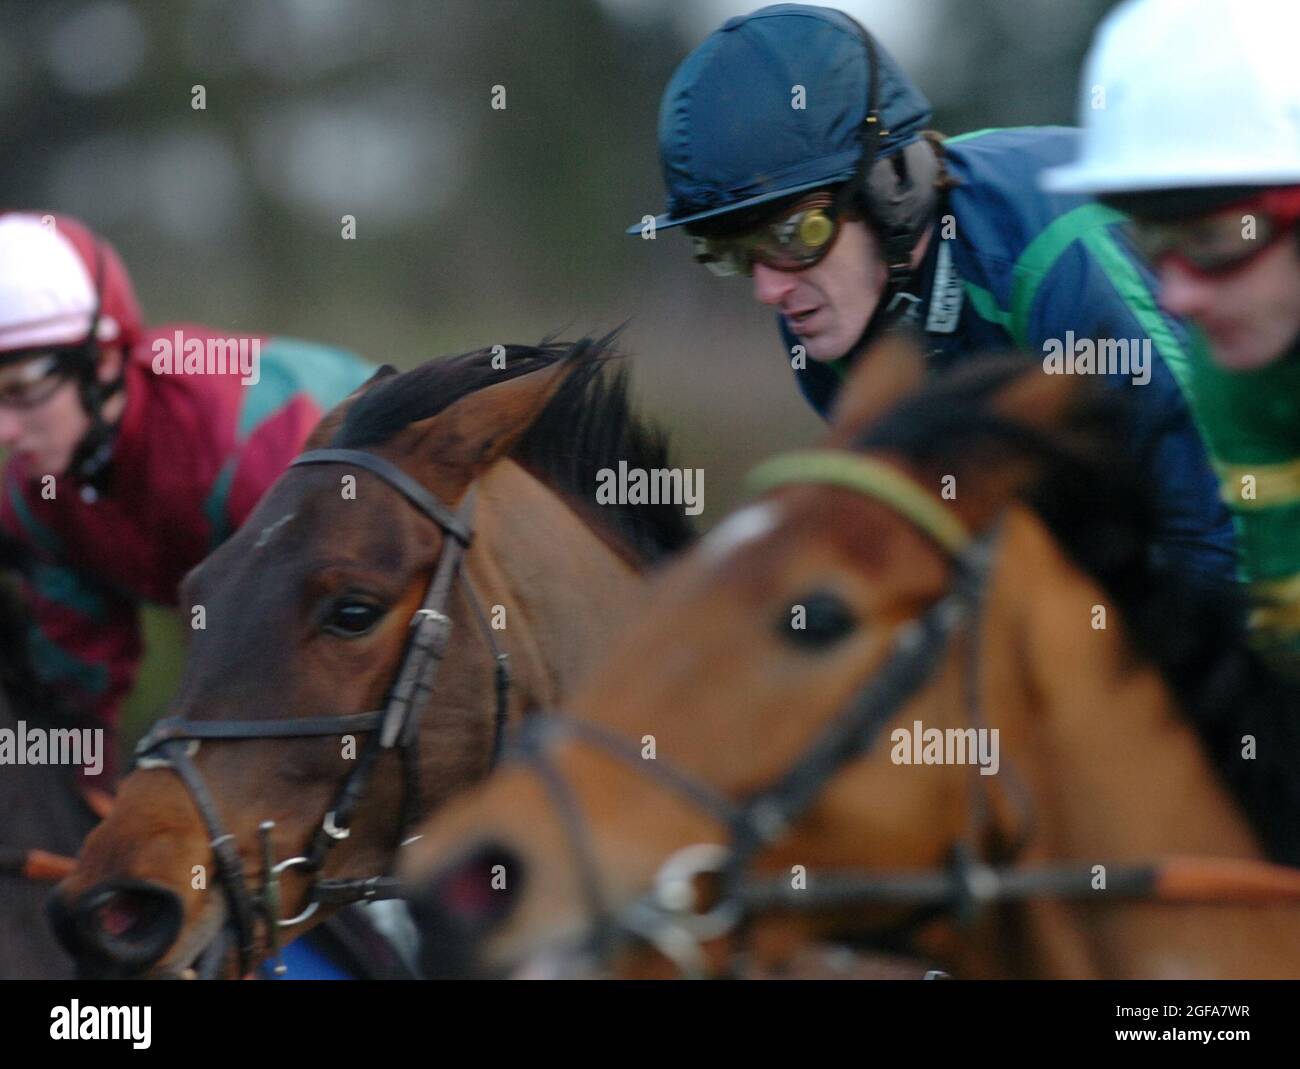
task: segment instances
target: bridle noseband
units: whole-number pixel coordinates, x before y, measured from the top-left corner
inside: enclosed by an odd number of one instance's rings
[[[307,451],[290,465],[345,464],[373,473],[439,527],[447,536],[422,601],[410,620],[411,632],[383,709],[359,713],[305,718],[228,721],[196,721],[174,716],[157,721],[136,747],[136,768],[172,768],[182,780],[207,829],[237,939],[241,976],[255,964],[258,919],[265,921],[270,957],[278,958],[279,930],[306,921],[323,902],[342,903],[392,896],[384,892],[392,877],[382,876],[351,880],[314,880],[306,908],[294,918],[280,918],[279,874],[294,867],[313,874],[320,872],[332,847],[349,837],[355,813],[367,789],[376,760],[387,749],[400,753],[404,782],[400,834],[404,836],[420,813],[418,730],[449,643],[452,622],[445,611],[458,575],[493,658],[495,707],[492,765],[499,759],[507,716],[511,681],[507,656],[498,646],[470,582],[460,566],[473,538],[472,517],[477,487],[471,485],[457,509],[449,507],[390,461],[361,450],[327,448]],[[365,732],[370,736],[320,823],[306,854],[274,862],[270,820],[260,824],[262,879],[257,897],[251,892],[235,837],[225,829],[216,802],[192,759],[203,741],[326,737]],[[220,960],[212,960],[208,967],[219,968]]]
[[[653,945],[689,977],[708,974],[702,943],[722,937],[757,915],[778,911],[817,911],[890,904],[919,907],[908,928],[947,915],[969,924],[990,904],[1046,897],[1083,899],[1097,896],[1094,866],[1086,864],[995,866],[981,859],[978,847],[988,822],[988,798],[978,775],[974,776],[972,821],[945,869],[897,871],[839,871],[809,875],[806,887],[795,889],[787,877],[759,878],[748,873],[759,852],[781,839],[845,766],[869,753],[887,723],[935,674],[953,635],[964,622],[972,633],[964,687],[970,723],[980,725],[977,670],[979,608],[988,576],[996,528],[974,538],[955,514],[912,478],[874,458],[833,450],[806,450],[779,455],[758,466],[748,480],[755,494],[795,483],[843,486],[884,504],[943,549],[954,569],[953,587],[919,617],[899,629],[882,667],[780,778],[740,802],[666,761],[643,759],[639,746],[590,722],[556,714],[533,713],[505,753],[535,769],[564,825],[582,887],[590,922],[579,955],[598,964],[608,962],[616,944],[630,937]],[[591,832],[575,794],[547,753],[559,739],[587,744],[705,812],[726,830],[726,843],[695,843],[676,852],[660,867],[652,890],[618,912],[612,908],[602,881]],[[1177,857],[1144,864],[1106,864],[1106,897],[1185,903],[1300,902],[1300,870],[1251,859]],[[1002,762],[1008,790],[1030,824],[1028,795],[1010,762]],[[703,875],[717,875],[719,889],[710,909],[698,911],[695,881]]]

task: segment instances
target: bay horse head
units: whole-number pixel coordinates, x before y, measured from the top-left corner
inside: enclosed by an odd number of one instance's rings
[[[1169,578],[1150,560],[1148,498],[1119,449],[1120,414],[1114,397],[1019,360],[990,358],[922,386],[920,356],[896,339],[867,354],[846,387],[825,449],[776,458],[755,471],[758,496],[665,573],[650,604],[558,714],[533,717],[497,773],[434,816],[404,861],[432,970],[449,960],[466,970],[552,969],[594,962],[623,976],[670,966],[704,976],[734,964],[738,949],[776,964],[813,939],[848,938],[919,953],[964,976],[1117,976],[1298,975],[1300,910],[1241,906],[1264,889],[1294,903],[1300,875],[1263,864],[1264,851],[1300,858],[1300,790],[1286,770],[1300,753],[1293,691],[1287,701],[1242,648],[1220,594],[1192,594],[1190,577]],[[1200,859],[1182,868],[1149,864],[1170,854]],[[1261,761],[1242,760],[1244,738],[1259,742]]]
[[[144,738],[109,819],[87,840],[76,872],[62,884],[50,907],[56,929],[90,976],[175,975],[240,974],[328,914],[331,904],[374,897],[411,823],[492,767],[506,721],[528,707],[554,702],[641,593],[644,565],[686,541],[689,531],[679,509],[591,507],[597,468],[630,454],[649,466],[663,463],[663,439],[629,415],[624,374],[609,375],[607,340],[573,345],[507,346],[428,363],[403,375],[386,368],[323,419],[297,461],[273,484],[239,531],[185,578],[180,601],[192,626],[180,685],[167,716]]]

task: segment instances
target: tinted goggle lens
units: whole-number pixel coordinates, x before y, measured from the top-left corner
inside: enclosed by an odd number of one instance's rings
[[[779,270],[796,271],[815,265],[827,254],[837,233],[838,222],[830,210],[830,197],[824,194],[797,206],[789,215],[736,235],[714,236],[692,235],[693,257],[715,274],[722,276],[749,275],[756,261]]]
[[[0,406],[23,409],[36,407],[52,396],[67,377],[67,369],[59,354],[54,352],[25,361],[19,368],[18,373],[0,380]]]
[[[1129,233],[1135,247],[1150,263],[1157,265],[1172,257],[1205,274],[1224,273],[1244,264],[1273,244],[1280,230],[1278,221],[1270,215],[1259,212],[1242,211],[1204,219],[1170,222],[1135,221],[1129,225]]]

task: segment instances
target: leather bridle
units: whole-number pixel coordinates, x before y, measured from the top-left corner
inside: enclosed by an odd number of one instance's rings
[[[669,762],[645,759],[639,745],[590,722],[556,714],[535,713],[526,720],[505,754],[534,768],[562,821],[583,890],[589,923],[578,956],[599,965],[609,963],[614,946],[631,938],[652,944],[689,977],[709,972],[702,944],[721,938],[759,915],[775,912],[809,912],[877,905],[918,907],[907,928],[947,915],[969,924],[990,904],[1037,898],[1099,899],[1095,864],[995,865],[981,859],[980,849],[988,819],[988,797],[974,768],[972,820],[963,840],[954,845],[948,867],[928,870],[810,872],[805,888],[794,888],[788,876],[761,879],[749,872],[756,855],[783,838],[844,767],[869,753],[889,721],[934,675],[954,634],[964,622],[969,633],[965,695],[970,722],[980,724],[977,682],[978,610],[988,574],[995,529],[973,538],[955,514],[911,478],[873,458],[832,450],[809,450],[780,455],[759,466],[749,477],[755,493],[791,484],[830,484],[852,489],[888,506],[943,549],[955,571],[950,591],[896,633],[884,664],[780,778],[739,802]],[[610,907],[589,824],[572,788],[547,753],[560,739],[590,746],[711,816],[726,832],[726,843],[695,843],[676,852],[659,868],[652,890],[621,910]],[[1142,864],[1106,864],[1104,899],[1132,898],[1169,903],[1271,903],[1300,901],[1300,870],[1260,861],[1225,858],[1175,857]],[[1029,824],[1028,796],[1009,762],[1003,761],[1004,779]],[[717,888],[706,911],[699,910],[698,878],[716,876]]]
[[[324,903],[345,903],[390,896],[379,893],[388,877],[341,880],[314,879],[306,908],[294,918],[280,918],[279,874],[291,868],[319,874],[332,847],[349,837],[354,814],[367,790],[376,761],[382,752],[395,749],[401,757],[404,782],[399,836],[404,836],[420,813],[419,764],[419,725],[435,686],[452,628],[446,608],[458,575],[493,658],[495,701],[494,736],[491,765],[499,759],[506,724],[511,681],[507,656],[497,644],[461,562],[473,538],[472,519],[476,489],[472,484],[457,509],[451,508],[392,463],[372,453],[351,449],[326,448],[307,451],[290,465],[341,464],[370,471],[442,530],[446,538],[421,604],[410,619],[411,632],[383,709],[337,716],[229,721],[196,721],[174,716],[157,721],[136,747],[136,768],[172,768],[184,783],[206,827],[237,944],[241,976],[255,966],[259,918],[266,926],[270,957],[278,957],[279,930],[303,922]],[[192,759],[203,742],[339,736],[355,733],[370,735],[351,770],[341,784],[306,853],[276,863],[272,855],[272,821],[260,823],[262,873],[258,893],[251,891],[235,836],[226,830],[216,802]],[[220,952],[204,955],[205,967],[212,971],[220,967]]]

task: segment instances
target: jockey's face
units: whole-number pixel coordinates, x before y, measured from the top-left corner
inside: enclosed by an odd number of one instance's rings
[[[61,476],[68,470],[77,447],[90,429],[91,421],[82,404],[75,379],[62,379],[46,397],[40,384],[28,385],[32,362],[26,362],[0,367],[0,448],[22,459],[29,473],[38,478],[45,475]],[[104,351],[100,363],[100,376],[106,381],[116,376],[121,360],[120,350],[115,348]],[[5,397],[15,397],[34,390],[41,399],[29,407],[17,407],[3,402]],[[119,415],[122,395],[119,391],[104,407]]]
[[[1229,274],[1208,276],[1195,273],[1172,257],[1156,268],[1160,284],[1160,303],[1169,313],[1192,320],[1204,331],[1210,343],[1214,360],[1228,371],[1246,371],[1266,366],[1286,355],[1300,334],[1300,252],[1295,241],[1288,237]]]
[[[846,356],[876,311],[889,275],[877,234],[863,222],[851,219],[841,221],[839,235],[827,255],[814,265],[799,271],[781,271],[758,262],[753,265],[754,298],[780,311],[791,330],[813,360],[827,362]],[[912,260],[913,267],[920,263],[929,244],[929,233],[917,241]]]

